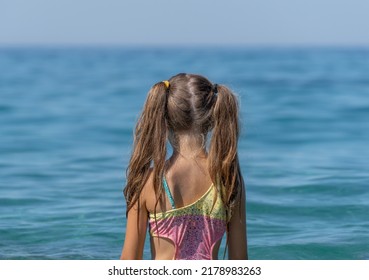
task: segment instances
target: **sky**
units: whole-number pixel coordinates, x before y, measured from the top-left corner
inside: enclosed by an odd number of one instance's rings
[[[188,45],[274,45],[330,45],[369,46],[369,0],[183,0],[179,1],[175,0],[0,0],[0,45],[143,45],[147,46],[156,45],[164,46],[173,45],[181,46]]]

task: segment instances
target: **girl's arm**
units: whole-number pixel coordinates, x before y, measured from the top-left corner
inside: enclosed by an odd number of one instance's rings
[[[144,246],[146,235],[148,217],[148,213],[145,205],[145,201],[142,199],[142,195],[140,198],[130,210],[128,213],[127,220],[126,231],[122,253],[120,259],[123,260],[133,260],[142,259]]]
[[[229,248],[229,260],[244,260],[248,259],[247,236],[246,222],[245,199],[245,189],[243,189],[242,194],[240,198],[239,204],[234,207],[232,216],[230,221],[229,228],[228,240]]]

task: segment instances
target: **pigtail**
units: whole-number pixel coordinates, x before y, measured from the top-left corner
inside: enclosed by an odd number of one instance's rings
[[[216,98],[213,109],[213,132],[209,149],[209,172],[212,179],[220,189],[221,197],[227,211],[227,221],[230,217],[232,208],[240,197],[244,185],[239,163],[237,150],[240,127],[239,129],[239,106],[236,96],[226,87],[222,85],[216,85],[216,89],[217,93],[214,98]]]
[[[209,172],[212,179],[217,185],[220,191],[221,198],[226,210],[226,218],[227,224],[226,228],[227,234],[229,231],[229,222],[234,209],[238,204],[238,211],[242,211],[239,203],[244,187],[244,183],[239,163],[237,149],[240,130],[239,117],[239,106],[236,96],[226,87],[222,85],[215,85],[213,91],[216,98],[213,109],[213,132],[209,149]],[[228,233],[223,258],[225,258],[228,245]]]
[[[161,179],[163,175],[166,153],[167,125],[167,114],[166,109],[169,87],[166,81],[154,85],[149,92],[141,115],[138,121],[135,129],[133,151],[126,172],[127,183],[124,189],[124,195],[127,202],[127,208],[126,215],[139,198],[143,188],[149,176],[149,170],[153,162],[153,182],[155,189],[155,193],[160,195],[161,191]]]

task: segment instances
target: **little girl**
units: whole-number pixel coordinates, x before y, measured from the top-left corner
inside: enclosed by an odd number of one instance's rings
[[[133,150],[127,170],[127,183],[124,193],[127,204],[127,227],[121,259],[142,259],[147,227],[149,226],[152,259],[217,259],[222,236],[226,233],[229,259],[248,259],[246,232],[245,194],[244,183],[240,168],[237,151],[239,133],[238,104],[236,96],[225,86],[213,84],[203,76],[183,73],[172,77],[167,81],[157,83],[150,90],[143,110],[135,129]],[[168,139],[173,148],[173,154],[166,161]],[[207,137],[211,134],[209,152],[206,147]]]

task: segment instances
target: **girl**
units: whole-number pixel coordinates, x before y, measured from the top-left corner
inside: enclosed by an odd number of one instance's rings
[[[133,152],[127,170],[127,183],[124,193],[127,204],[127,227],[121,259],[142,259],[147,227],[149,225],[152,259],[217,259],[222,236],[226,233],[229,259],[248,259],[247,250],[244,183],[239,164],[237,150],[239,132],[238,103],[235,95],[226,86],[213,84],[203,76],[191,74],[179,74],[166,81],[157,83],[150,90],[143,110],[135,129]],[[173,154],[166,161],[168,139],[173,148]],[[212,134],[208,152],[206,146],[208,134]]]

